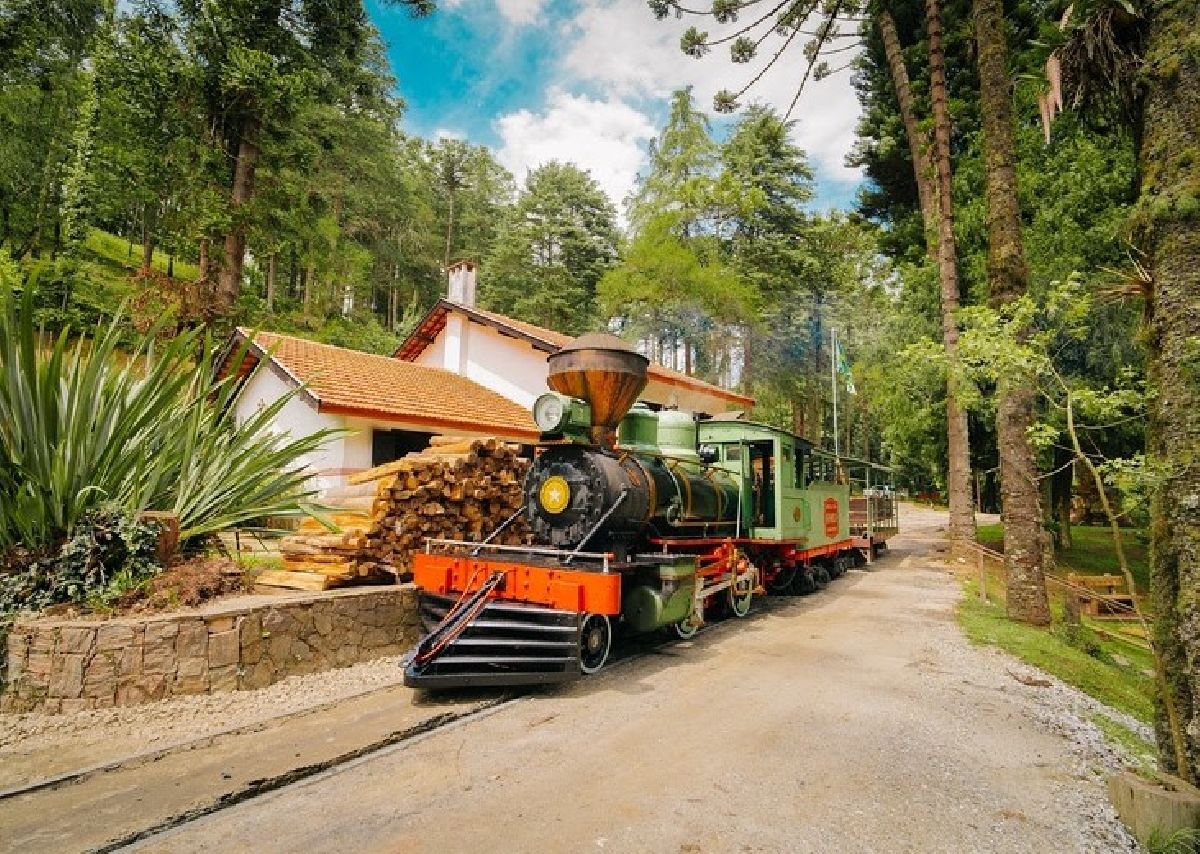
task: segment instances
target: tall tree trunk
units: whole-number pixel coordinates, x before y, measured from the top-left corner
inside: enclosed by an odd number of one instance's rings
[[[306,315],[309,310],[312,293],[315,289],[315,280],[316,274],[315,261],[310,259],[304,273],[303,284],[303,310]]]
[[[207,315],[208,296],[210,289],[212,270],[212,261],[210,251],[210,239],[206,236],[199,239],[198,254],[198,279],[194,286],[183,288],[179,316],[181,329],[200,317]]]
[[[274,305],[277,269],[277,252],[272,252],[269,257],[266,278],[266,292],[265,299],[267,312],[273,312]]]
[[[1150,378],[1156,393],[1150,397],[1148,453],[1156,471],[1163,473],[1152,499],[1150,537],[1151,591],[1156,615],[1155,642],[1163,661],[1175,707],[1186,738],[1186,761],[1183,769],[1173,754],[1164,705],[1160,699],[1156,722],[1161,761],[1167,769],[1200,783],[1200,750],[1200,369],[1200,216],[1197,212],[1200,180],[1200,54],[1183,46],[1200,31],[1200,7],[1192,0],[1153,0],[1149,5],[1149,27],[1146,44],[1144,126],[1139,153],[1141,219],[1135,240],[1146,254],[1154,293],[1147,310],[1150,337]]]
[[[1054,474],[1050,479],[1050,500],[1052,516],[1055,522],[1055,545],[1060,549],[1070,548],[1072,544],[1071,519],[1071,508],[1073,493],[1074,467],[1073,462],[1074,456],[1068,449],[1055,445],[1053,453]]]
[[[224,317],[232,315],[240,290],[248,225],[245,221],[243,209],[252,197],[256,167],[260,153],[259,142],[260,125],[257,119],[249,119],[242,131],[235,163],[230,201],[231,225],[224,238],[224,257],[217,285],[214,303],[216,315]]]
[[[916,113],[909,79],[895,23],[890,11],[883,9],[876,14],[876,21],[879,28],[912,160],[919,204],[925,231],[927,251],[932,261],[937,261],[937,238],[936,193],[933,183],[935,177],[929,158],[929,140],[920,128]],[[942,62],[943,90],[944,86],[944,56]],[[940,21],[938,27],[940,40]]]
[[[155,242],[154,229],[152,221],[152,205],[146,204],[143,209],[142,224],[142,259],[141,270],[145,273],[149,273],[152,269]]]
[[[980,108],[984,138],[988,239],[987,265],[991,302],[998,307],[1020,298],[1028,288],[1028,272],[1022,246],[1011,99],[1011,78],[1008,66],[1003,0],[973,0],[973,15],[980,79]],[[1032,378],[1008,375],[998,382],[997,422],[1007,583],[1007,612],[1011,619],[1038,625],[1049,624],[1050,615],[1043,570],[1043,533],[1036,459],[1027,434],[1035,419],[1035,392]]]
[[[950,143],[950,125],[940,4],[938,0],[926,0],[926,20],[928,40],[931,100],[934,123],[934,151],[936,183],[937,255],[941,300],[943,342],[947,357],[948,369],[946,405],[948,449],[947,486],[950,519],[949,532],[952,550],[961,551],[963,544],[975,541],[975,524],[971,485],[969,427],[966,413],[958,403],[957,382],[959,328],[956,317],[960,296],[957,268],[957,249],[954,228]]]
[[[443,268],[445,270],[449,269],[451,253],[455,211],[455,192],[451,190],[448,197],[449,206]]]

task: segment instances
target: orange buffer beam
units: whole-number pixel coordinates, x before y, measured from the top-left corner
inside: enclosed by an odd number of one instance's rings
[[[451,596],[476,590],[495,573],[503,573],[506,581],[488,598],[542,605],[561,610],[615,616],[621,613],[621,579],[620,575],[567,569],[556,569],[511,562],[460,556],[419,553],[413,557],[413,581],[421,589],[436,595]]]

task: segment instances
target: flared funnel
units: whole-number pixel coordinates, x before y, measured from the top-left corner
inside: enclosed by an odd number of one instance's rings
[[[549,373],[547,381],[551,389],[582,400],[589,404],[592,418],[591,437],[596,444],[611,446],[615,443],[616,426],[636,401],[646,385],[649,360],[619,338],[605,333],[594,333],[579,337],[548,358]]]

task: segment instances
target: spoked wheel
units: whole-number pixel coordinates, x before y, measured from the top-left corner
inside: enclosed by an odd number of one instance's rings
[[[749,612],[755,584],[754,579],[755,573],[752,567],[747,578],[739,582],[735,578],[728,589],[728,610],[734,616],[740,618],[746,616]]]
[[[583,674],[593,674],[600,670],[606,662],[612,645],[612,628],[608,617],[604,615],[590,614],[585,617],[580,633],[580,667]]]
[[[784,595],[795,592],[796,576],[798,572],[797,568],[793,566],[791,567],[782,567],[778,569],[771,579],[768,580],[765,585],[768,592],[773,595]]]
[[[683,620],[673,624],[672,627],[674,634],[679,638],[685,640],[693,638],[698,632],[701,627],[699,623],[693,621],[693,617],[689,616]]]

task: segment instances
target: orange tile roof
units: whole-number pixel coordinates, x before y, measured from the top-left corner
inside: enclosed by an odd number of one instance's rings
[[[497,313],[474,307],[467,307],[444,298],[439,300],[418,326],[401,345],[393,356],[399,359],[409,361],[416,359],[444,328],[446,314],[453,309],[466,315],[518,333],[536,346],[548,352],[555,352],[572,340],[571,336]],[[718,397],[746,407],[753,407],[754,399],[666,367],[651,361],[648,371],[651,378],[668,385],[689,388]]]
[[[253,356],[261,358],[269,353],[273,366],[282,370],[293,385],[303,383],[320,412],[405,422],[436,429],[455,429],[479,433],[494,433],[507,437],[536,438],[539,433],[527,409],[469,379],[444,370],[275,333],[259,332],[254,334]],[[235,344],[245,340],[251,333],[239,327]]]

